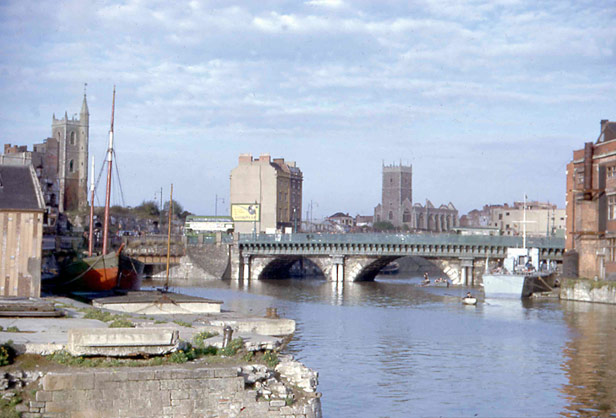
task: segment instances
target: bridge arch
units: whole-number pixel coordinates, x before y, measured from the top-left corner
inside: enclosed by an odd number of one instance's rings
[[[316,270],[314,276],[325,275],[324,267],[326,271],[328,266],[325,266],[316,259],[300,256],[287,256],[286,255],[273,257],[253,257],[250,261],[250,277],[253,279],[268,279],[289,278],[293,276],[292,268],[299,262],[307,263],[308,270]]]

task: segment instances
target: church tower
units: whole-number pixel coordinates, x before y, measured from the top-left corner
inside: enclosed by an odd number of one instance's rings
[[[58,141],[58,174],[60,194],[58,201],[60,212],[82,209],[87,206],[88,156],[89,130],[89,113],[85,90],[81,109],[78,120],[73,116],[70,120],[66,112],[62,119],[56,119],[55,114],[52,119],[52,137]]]
[[[383,165],[382,170],[382,202],[375,209],[375,222],[390,222],[393,226],[398,228],[404,225],[412,227],[412,166],[406,166],[401,164]]]

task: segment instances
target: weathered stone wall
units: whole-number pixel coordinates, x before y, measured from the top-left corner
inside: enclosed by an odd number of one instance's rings
[[[180,264],[171,268],[169,274],[172,279],[189,279],[212,280],[220,279],[228,275],[229,261],[229,246],[224,244],[205,244],[201,246],[188,246],[186,249],[186,255],[180,259]],[[166,278],[166,272],[164,271],[153,276],[156,278]]]
[[[616,282],[612,281],[601,281],[578,279],[565,279],[562,283],[560,291],[560,298],[564,300],[584,301],[589,302],[616,304]]]
[[[319,396],[306,396],[287,406],[286,400],[260,397],[257,390],[249,386],[245,378],[236,367],[210,368],[178,368],[163,367],[155,368],[125,368],[109,370],[94,370],[50,372],[41,379],[34,401],[29,402],[23,416],[34,417],[42,416],[65,417],[199,417],[208,416],[231,417],[287,417],[318,418],[322,416]]]

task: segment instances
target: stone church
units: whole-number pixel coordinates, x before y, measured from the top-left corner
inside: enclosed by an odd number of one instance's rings
[[[413,204],[412,195],[412,166],[394,165],[383,165],[382,202],[375,207],[374,222],[388,221],[395,227],[415,231],[446,232],[459,225],[458,212],[452,203],[436,207],[427,199],[424,207],[420,203]]]
[[[78,119],[74,115],[70,120],[66,111],[63,118],[58,119],[53,114],[51,136],[40,143],[33,145],[32,151],[28,151],[27,146],[13,146],[9,144],[4,144],[4,154],[0,156],[0,164],[9,165],[27,165],[32,164],[40,183],[46,206],[46,225],[52,226],[59,213],[86,208],[88,204],[87,195],[88,171],[89,121],[89,112],[85,92]]]

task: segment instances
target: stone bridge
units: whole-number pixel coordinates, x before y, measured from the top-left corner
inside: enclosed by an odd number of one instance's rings
[[[522,237],[444,234],[301,234],[261,235],[243,234],[237,236],[230,254],[232,280],[286,277],[289,269],[297,260],[308,259],[321,269],[326,278],[336,282],[373,280],[382,268],[398,258],[406,256],[418,256],[428,259],[440,268],[454,284],[475,284],[489,262],[491,267],[504,259],[508,247],[522,247]],[[564,250],[564,238],[528,238],[526,247],[539,249],[541,260],[561,262]]]

